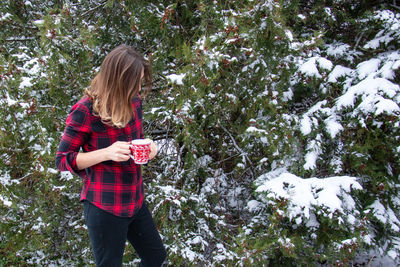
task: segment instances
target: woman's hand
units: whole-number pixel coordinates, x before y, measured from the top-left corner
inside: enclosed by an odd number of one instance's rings
[[[131,152],[129,147],[130,143],[128,142],[121,141],[117,141],[110,146],[106,148],[104,152],[107,159],[108,160],[117,161],[115,162],[120,162],[129,160]]]
[[[152,160],[157,154],[158,150],[156,144],[150,139],[144,139],[149,141],[151,142],[150,147],[149,160]]]
[[[76,162],[78,170],[81,170],[92,166],[104,161],[111,160],[118,162],[126,161],[129,160],[130,150],[128,142],[118,141],[108,147],[89,152],[79,152],[76,159]]]

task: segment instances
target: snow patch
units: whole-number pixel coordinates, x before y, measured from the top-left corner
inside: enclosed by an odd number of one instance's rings
[[[381,60],[376,58],[374,58],[367,61],[365,61],[357,65],[356,71],[357,71],[359,79],[361,80],[365,78],[369,75],[372,74],[373,76],[378,69],[381,62]]]
[[[400,111],[399,106],[393,101],[389,99],[384,98],[383,95],[389,98],[393,98],[399,93],[400,89],[399,85],[395,84],[388,80],[383,78],[368,78],[355,85],[350,87],[347,92],[338,98],[336,105],[339,110],[345,107],[353,107],[357,97],[361,95],[362,101],[357,110],[355,110],[356,113],[360,111],[367,113],[374,113],[378,115],[385,112],[385,113],[392,114],[397,111]],[[399,98],[397,95],[397,101]]]
[[[335,83],[336,83],[338,78],[342,77],[349,76],[353,73],[353,70],[349,68],[340,65],[336,65],[332,71],[329,75],[328,78],[328,82]]]
[[[312,57],[300,66],[299,70],[307,76],[320,78],[322,77],[320,73],[319,72],[318,67],[322,69],[329,70],[331,70],[333,66],[333,63],[329,60],[323,57]]]
[[[183,80],[186,75],[187,74],[171,74],[166,76],[168,80],[169,79],[172,83],[179,85],[183,85]]]
[[[287,208],[289,218],[292,219],[303,216],[309,220],[315,209],[314,207],[321,207],[326,208],[328,212],[327,216],[331,218],[336,210],[342,213],[346,210],[350,211],[355,209],[355,202],[349,194],[352,189],[362,190],[362,188],[355,177],[343,176],[338,176],[320,179],[321,178],[312,178],[304,179],[290,173],[282,173],[277,177],[270,180],[266,181],[256,189],[256,192],[265,192],[267,198],[278,199],[285,199],[289,201]],[[296,223],[300,223],[301,220],[297,220]]]

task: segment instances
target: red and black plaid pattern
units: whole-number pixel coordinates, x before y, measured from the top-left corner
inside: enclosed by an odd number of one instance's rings
[[[84,170],[78,170],[76,164],[76,157],[82,147],[83,152],[88,152],[108,147],[116,141],[130,141],[136,139],[143,138],[142,115],[142,105],[141,100],[138,96],[132,100],[132,105],[134,113],[134,118],[123,128],[112,127],[102,123],[100,117],[93,115],[92,102],[88,97],[84,97],[72,107],[66,121],[66,127],[60,142],[58,150],[56,154],[56,164],[58,169],[62,171],[68,171],[83,178],[83,186],[81,194],[81,201],[86,200],[98,207],[117,216],[124,217],[131,217],[142,206],[144,195],[144,189],[141,174],[141,167],[131,159],[125,162],[105,161]]]

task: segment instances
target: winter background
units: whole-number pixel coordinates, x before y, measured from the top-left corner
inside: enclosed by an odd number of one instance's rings
[[[400,124],[400,4],[396,1],[313,0],[277,1],[175,1],[67,0],[39,1],[15,0],[0,3],[0,266],[85,266],[94,265],[79,201],[81,181],[68,173],[61,173],[54,168],[54,157],[69,108],[82,96],[107,52],[123,42],[135,47],[151,61],[154,71],[153,89],[144,100],[145,135],[157,142],[160,152],[157,158],[143,169],[148,202],[167,249],[169,266],[399,266],[400,244],[399,226]],[[139,261],[132,248],[127,245],[123,265],[136,265]]]

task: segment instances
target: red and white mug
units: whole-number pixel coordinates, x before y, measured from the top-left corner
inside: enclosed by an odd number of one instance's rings
[[[130,149],[132,154],[130,155],[136,164],[144,164],[148,163],[150,151],[150,148],[151,140],[147,139],[136,139],[131,141]]]

